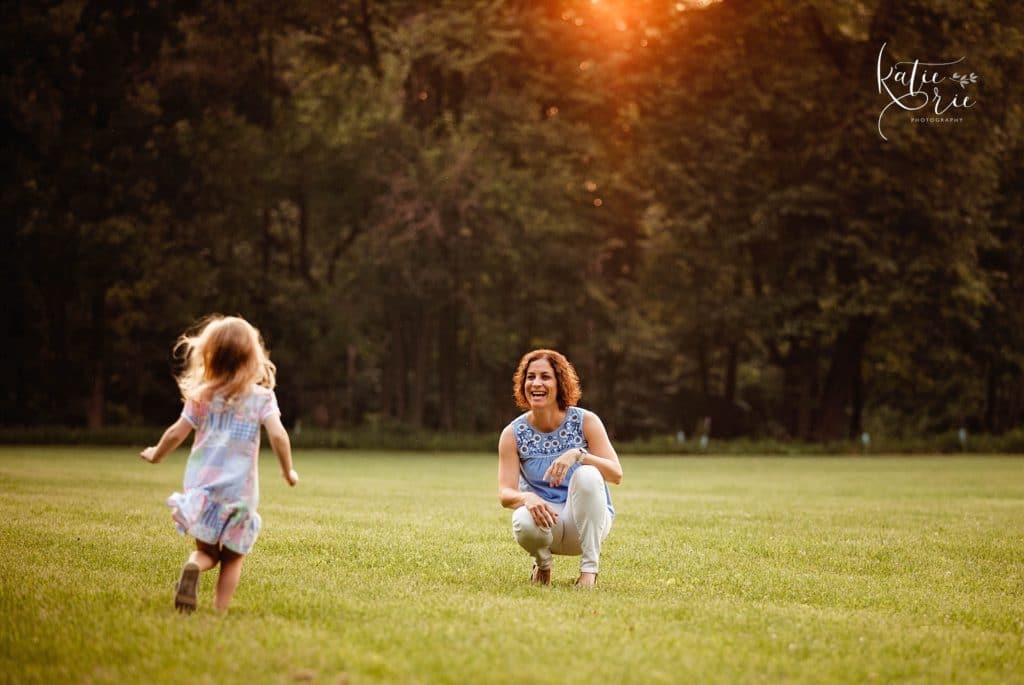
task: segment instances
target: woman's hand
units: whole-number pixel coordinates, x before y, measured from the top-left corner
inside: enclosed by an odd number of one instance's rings
[[[140,457],[144,460],[150,463],[154,464],[158,463],[160,459],[156,457],[156,446],[152,446],[147,448],[140,452]]]
[[[526,506],[534,521],[539,527],[546,528],[551,528],[557,523],[558,517],[558,513],[536,494],[530,493],[526,498],[523,506]]]
[[[549,482],[552,487],[559,487],[564,480],[569,470],[577,461],[581,452],[581,448],[574,447],[569,449],[553,461],[545,473],[543,479]]]
[[[287,471],[283,471],[282,474],[284,478],[289,485],[293,487],[299,482],[299,476],[296,470],[293,468]]]

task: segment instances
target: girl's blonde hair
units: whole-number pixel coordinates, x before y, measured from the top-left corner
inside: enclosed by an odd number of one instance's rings
[[[272,390],[276,384],[276,366],[271,362],[259,331],[243,318],[213,315],[201,321],[193,334],[182,334],[174,348],[175,356],[183,359],[184,367],[177,380],[184,400],[208,401],[217,393],[229,401],[243,396],[254,383]]]

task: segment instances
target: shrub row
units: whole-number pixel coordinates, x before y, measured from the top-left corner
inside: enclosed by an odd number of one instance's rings
[[[906,438],[875,438],[866,446],[860,441],[820,443],[758,439],[709,440],[704,447],[698,440],[679,441],[673,436],[657,436],[641,440],[615,442],[620,454],[813,455],[975,453],[997,453],[1024,454],[1024,428],[1000,435],[968,435],[964,440],[955,432]],[[355,449],[401,451],[462,452],[496,452],[497,434],[440,433],[417,430],[400,426],[343,430],[304,429],[290,434],[295,449]],[[118,426],[99,429],[72,427],[0,427],[0,444],[36,444],[141,446],[153,444],[159,439],[162,428],[135,426]]]

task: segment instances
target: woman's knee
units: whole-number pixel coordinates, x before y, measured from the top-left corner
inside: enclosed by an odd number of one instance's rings
[[[572,483],[575,490],[590,494],[604,494],[604,479],[600,472],[595,466],[587,465],[581,465],[577,469],[573,476]]]
[[[518,508],[513,512],[512,519],[513,532],[516,539],[522,546],[527,546],[529,542],[541,543],[545,542],[550,535],[550,531],[539,527],[534,520],[527,507],[523,506]]]

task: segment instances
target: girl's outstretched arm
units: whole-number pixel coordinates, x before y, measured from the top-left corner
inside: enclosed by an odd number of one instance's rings
[[[271,446],[278,459],[284,479],[292,486],[296,485],[299,479],[297,472],[293,469],[290,440],[287,432],[280,420],[280,415],[276,414],[265,419],[264,423]]]
[[[140,454],[141,458],[151,463],[158,463],[169,453],[176,449],[192,431],[193,427],[184,417],[181,417],[165,431],[157,445],[145,448]]]

